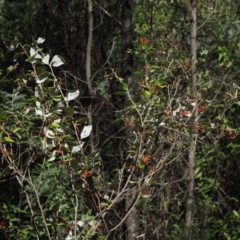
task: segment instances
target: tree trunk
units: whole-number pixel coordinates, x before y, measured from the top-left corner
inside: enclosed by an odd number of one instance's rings
[[[122,3],[122,61],[123,59],[122,66],[122,77],[128,84],[129,95],[133,101],[135,97],[134,94],[133,73],[132,75],[133,69],[133,62],[132,53],[128,51],[131,50],[133,46],[132,41],[132,0],[123,0]],[[139,218],[137,209],[134,205],[137,198],[138,191],[136,187],[129,186],[129,190],[126,194],[125,201],[125,214],[128,214],[125,224],[127,229],[126,236],[126,240],[132,240],[136,239],[138,231],[138,220]],[[131,137],[131,132],[130,130],[126,132],[127,137]]]
[[[134,93],[133,95],[134,90],[133,81],[133,74],[132,76],[133,68],[133,60],[132,53],[128,52],[133,48],[132,37],[132,30],[133,32],[132,25],[132,0],[123,0],[122,5],[122,75],[124,79],[128,84],[129,92],[133,100],[134,98]]]
[[[194,187],[194,171],[195,165],[196,147],[198,135],[199,134],[193,133],[190,136],[190,146],[188,160],[188,173],[187,177],[188,183],[187,187],[186,210],[185,216],[186,226],[186,239],[190,239],[192,238],[191,233],[191,227],[193,220],[193,209]],[[191,92],[195,99],[195,106],[197,106],[197,70],[196,66],[197,50],[197,43],[196,39],[197,29],[197,0],[191,0],[190,5],[191,3],[191,54],[193,58],[192,65],[191,91]],[[198,121],[198,113],[196,108],[195,107],[193,123],[196,124]]]

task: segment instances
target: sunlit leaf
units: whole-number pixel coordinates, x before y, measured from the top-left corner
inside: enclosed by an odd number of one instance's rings
[[[42,110],[40,110],[36,108],[35,107],[35,111],[36,115],[42,116],[43,114]]]
[[[80,138],[83,139],[89,136],[92,130],[92,125],[87,125],[89,126],[84,126],[83,130],[82,130]]]
[[[49,63],[50,55],[49,54],[45,54],[42,59],[42,61],[43,63],[48,65]]]
[[[47,111],[45,114],[45,117],[49,117],[53,114],[52,113]]]
[[[38,101],[36,101],[36,105],[40,110],[41,106],[41,103]]]
[[[40,37],[37,39],[37,43],[40,44],[44,42],[45,40],[46,39]]]
[[[54,150],[52,153],[52,155],[50,159],[48,161],[50,162],[55,160],[56,158],[56,152],[58,151]]]
[[[86,224],[84,222],[80,220],[80,221],[77,222],[77,225],[80,227],[82,227]]]
[[[64,133],[64,130],[61,128],[57,128],[56,130],[61,133]]]
[[[49,138],[55,138],[55,135],[53,131],[48,129],[46,132],[46,137]]]
[[[52,60],[51,63],[52,66],[54,67],[58,67],[64,64],[65,63],[64,59],[60,56],[59,55],[55,55]]]
[[[111,198],[109,196],[105,194],[103,197],[105,200],[109,200]]]
[[[69,234],[65,239],[66,240],[73,240],[74,239],[72,235]]]
[[[72,149],[71,154],[81,151],[82,147],[83,147],[84,143],[79,144],[81,145],[73,146]]]
[[[42,56],[39,54],[37,52],[34,48],[31,48],[30,51],[30,57],[25,60],[28,62],[33,63],[38,62],[36,61],[42,59]]]
[[[67,97],[67,101],[73,100],[77,98],[78,97],[80,92],[79,91],[78,89],[77,91],[68,93]]]
[[[30,51],[30,56],[35,56],[33,55],[37,54],[37,51],[33,48],[31,46]]]

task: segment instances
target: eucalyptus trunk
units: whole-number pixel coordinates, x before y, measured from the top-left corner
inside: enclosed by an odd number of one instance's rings
[[[133,62],[132,53],[130,52],[133,47],[132,38],[133,27],[132,26],[132,0],[123,0],[122,3],[122,62],[122,75],[124,79],[128,83],[129,97],[134,101],[134,92],[133,73],[132,75],[133,69]],[[125,196],[125,215],[127,215],[125,225],[127,230],[126,235],[126,240],[132,240],[136,239],[138,231],[138,221],[139,217],[137,209],[135,205],[137,200],[138,192],[137,186],[130,186],[129,184],[128,190]],[[132,133],[129,129],[126,132],[127,138],[131,138]]]
[[[188,183],[187,187],[186,210],[185,216],[186,226],[186,239],[190,239],[192,238],[191,233],[191,227],[193,220],[194,195],[194,182],[195,178],[194,173],[196,153],[196,147],[198,136],[199,135],[193,132],[190,136],[190,144],[188,160],[188,172],[187,177]],[[190,39],[191,44],[192,66],[191,88],[191,92],[194,97],[195,101],[195,106],[197,106],[197,69],[196,65],[197,57],[197,38],[196,40],[197,32],[197,0],[192,0],[190,1],[191,13],[191,34],[190,32],[191,41]],[[198,113],[197,108],[195,108],[194,115],[193,124],[197,124],[198,120]]]

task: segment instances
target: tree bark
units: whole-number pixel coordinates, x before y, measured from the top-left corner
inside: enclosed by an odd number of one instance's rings
[[[133,32],[132,23],[132,0],[122,0],[122,61],[123,59],[122,66],[122,76],[124,80],[128,83],[128,87],[129,95],[133,101],[135,97],[134,94],[133,71],[133,59],[131,51],[133,47],[132,38],[132,30]],[[138,191],[137,187],[129,186],[129,190],[126,194],[125,201],[125,214],[128,214],[125,224],[127,229],[126,236],[126,240],[133,240],[137,238],[139,224],[138,223],[139,218],[138,211],[135,205],[137,197]],[[126,133],[127,137],[131,137],[132,133],[129,129]]]
[[[88,90],[90,97],[93,93],[92,85],[91,80],[91,52],[93,37],[93,32],[92,34],[93,28],[93,16],[92,1],[90,0],[88,0],[88,37],[86,53],[86,77],[88,89]]]
[[[186,210],[185,216],[186,226],[185,232],[186,236],[187,237],[185,238],[190,240],[192,238],[191,233],[191,226],[193,221],[194,189],[194,182],[195,178],[194,173],[195,164],[196,150],[196,146],[197,142],[198,134],[194,133],[191,133],[190,138],[190,146],[188,160],[188,172],[187,177],[188,183],[187,187]],[[196,39],[197,33],[197,0],[192,0],[190,1],[191,13],[191,34],[190,32],[191,40],[191,54],[193,58],[192,63],[192,67],[191,88],[191,92],[195,99],[195,106],[197,106],[197,69],[196,65],[197,57],[197,43]],[[198,112],[196,107],[195,109],[193,119],[195,125],[198,121]]]
[[[89,97],[92,98],[94,94],[93,88],[91,80],[91,54],[93,39],[93,13],[92,0],[88,0],[88,37],[86,53],[86,80],[88,88]],[[90,103],[88,107],[87,114],[88,120],[88,124],[91,125],[93,124],[92,115],[92,103]],[[89,143],[90,143],[91,152],[95,151],[94,150],[94,143],[93,134],[91,131]]]
[[[134,96],[133,75],[132,76],[133,69],[133,60],[132,53],[128,52],[131,51],[133,47],[132,38],[132,30],[133,32],[132,23],[132,0],[123,0],[122,3],[122,75],[124,79],[128,83],[128,87],[130,95],[134,100]]]

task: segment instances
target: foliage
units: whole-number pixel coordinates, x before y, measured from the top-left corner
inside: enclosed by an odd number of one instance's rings
[[[64,65],[64,61],[58,54],[52,57],[48,54],[43,53],[39,45],[43,43],[44,39],[40,38],[31,45],[22,45],[17,35],[12,44],[21,51],[19,53],[26,56],[26,60],[31,66],[28,71],[15,80],[16,86],[11,94],[1,91],[1,96],[4,101],[1,105],[4,110],[1,120],[1,143],[0,147],[4,163],[3,169],[8,166],[7,173],[1,175],[6,179],[12,174],[16,177],[20,195],[18,207],[4,204],[1,218],[7,222],[10,237],[14,236],[20,239],[26,239],[25,235],[34,237],[38,239],[53,236],[64,236],[67,227],[82,219],[78,214],[78,206],[83,204],[82,194],[78,196],[80,191],[84,191],[80,182],[91,176],[88,165],[84,164],[84,155],[78,156],[83,150],[84,141],[90,134],[92,126],[86,124],[84,119],[79,119],[75,113],[78,109],[71,102],[79,96],[79,90],[68,91],[54,73],[54,68]],[[12,202],[16,201],[18,196],[14,196]],[[20,222],[19,231],[15,228]],[[74,233],[76,239],[76,230]]]
[[[239,50],[238,31],[239,5],[237,1],[198,1],[198,11],[197,102],[192,95],[190,83],[193,58],[190,54],[190,7],[187,1],[137,1],[133,8],[134,24],[134,48],[127,51],[134,59],[134,99],[130,95],[128,82],[121,75],[122,54],[120,47],[119,1],[94,2],[94,24],[91,63],[93,96],[88,94],[86,81],[85,66],[88,26],[86,1],[45,1],[33,3],[29,1],[19,4],[5,2],[2,8],[2,38],[0,60],[1,69],[0,112],[0,181],[2,192],[0,198],[0,238],[6,239],[122,239],[126,231],[126,219],[134,207],[138,212],[139,231],[137,235],[150,239],[185,239],[185,220],[188,159],[191,133],[198,133],[195,173],[195,182],[191,239],[239,239],[239,195],[238,191],[239,173],[239,86],[238,82]],[[130,209],[124,208],[125,200],[133,194],[134,202]],[[194,111],[199,111],[199,121],[194,123]]]

